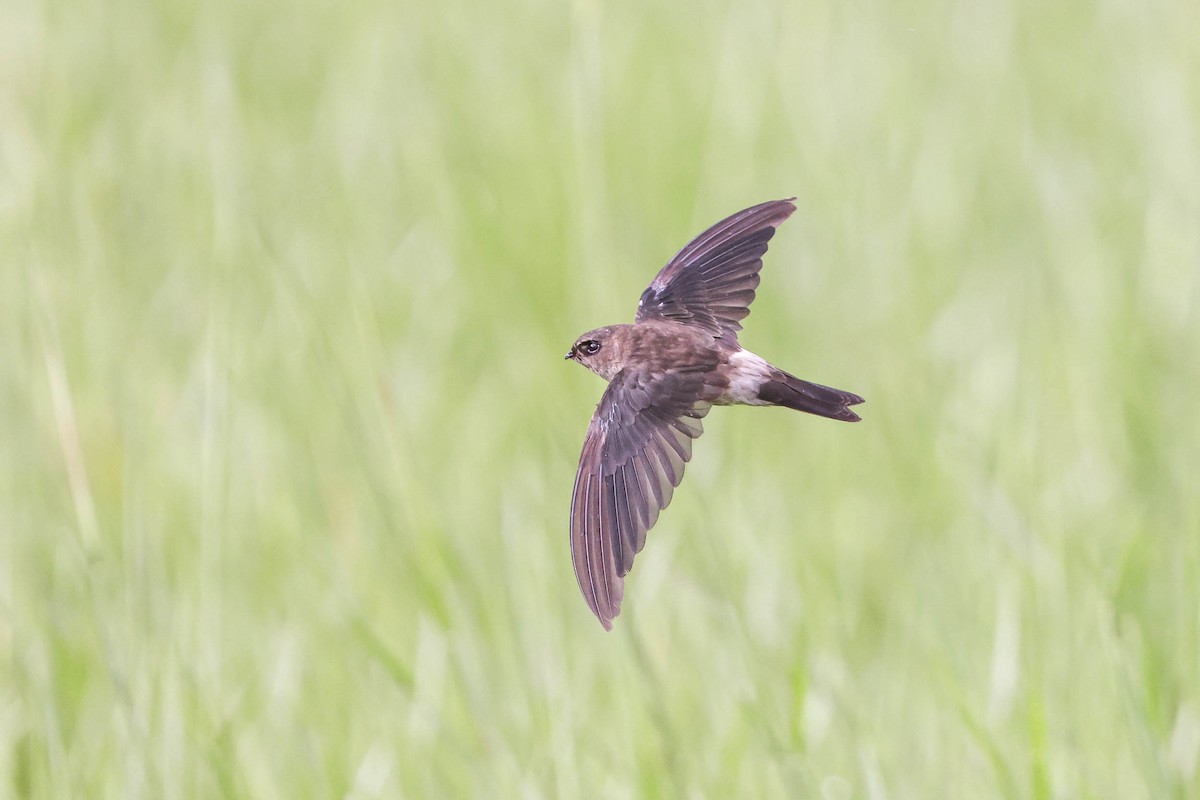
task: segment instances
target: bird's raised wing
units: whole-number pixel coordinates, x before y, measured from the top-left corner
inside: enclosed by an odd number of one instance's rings
[[[623,580],[644,545],[646,532],[656,523],[659,512],[667,506],[691,455],[691,442],[702,433],[701,421],[711,405],[701,399],[710,366],[656,373],[629,368],[613,377],[590,423],[582,451],[573,494],[571,514],[571,551],[578,584],[589,606],[607,630],[619,613],[623,592]]]
[[[636,321],[659,318],[698,325],[708,329],[716,338],[735,343],[740,321],[749,314],[748,307],[755,297],[763,256],[777,227],[795,211],[793,198],[764,203],[741,211],[712,226],[683,248],[658,274],[639,300]]]

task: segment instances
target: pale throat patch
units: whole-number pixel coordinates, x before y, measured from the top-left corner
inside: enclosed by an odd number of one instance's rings
[[[741,350],[730,357],[729,363],[731,367],[729,387],[726,391],[726,402],[732,404],[769,405],[758,397],[758,389],[770,379],[773,368],[766,360],[748,350]]]

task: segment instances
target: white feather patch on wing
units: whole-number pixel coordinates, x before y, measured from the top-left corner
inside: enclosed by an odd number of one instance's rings
[[[730,368],[730,382],[722,401],[728,404],[769,405],[758,397],[759,388],[770,379],[774,368],[764,359],[748,350],[740,350],[732,355],[729,360]]]

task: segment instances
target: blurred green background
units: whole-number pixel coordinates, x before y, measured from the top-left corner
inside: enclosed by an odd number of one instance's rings
[[[101,798],[494,797],[1196,797],[1200,788],[1200,5],[1182,2],[605,2],[174,2],[7,0],[0,15],[0,724],[0,796]],[[624,612],[608,635],[587,611],[570,569],[566,515],[580,443],[603,383],[561,358],[579,331],[632,318],[639,292],[673,253],[708,224],[751,203],[794,195],[801,209],[775,238],[743,344],[799,375],[865,395],[864,422],[853,427],[780,410],[716,409],[681,487],[628,580]]]

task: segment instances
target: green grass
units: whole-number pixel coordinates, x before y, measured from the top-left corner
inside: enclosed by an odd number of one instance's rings
[[[1200,797],[1200,23],[1197,6],[1181,2],[620,3],[573,2],[134,3],[15,0],[0,15],[0,661],[0,795],[18,797],[871,797]],[[686,477],[628,580],[624,612],[608,635],[588,613],[571,572],[565,525],[578,448],[602,383],[561,357],[579,331],[631,318],[640,291],[669,256],[706,225],[746,204],[797,194],[800,210],[775,239],[743,343],[797,374],[865,395],[864,422],[853,427],[777,410],[716,409]]]

